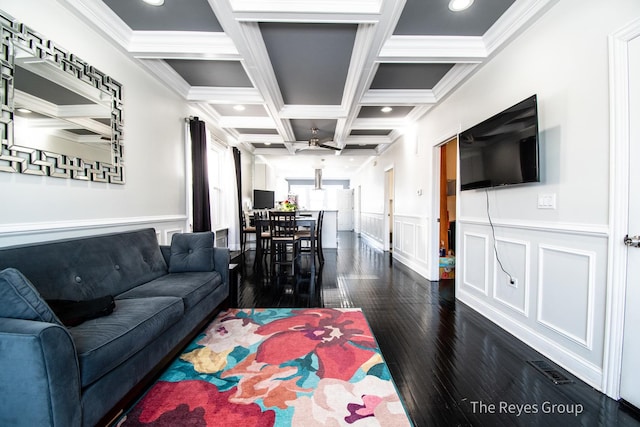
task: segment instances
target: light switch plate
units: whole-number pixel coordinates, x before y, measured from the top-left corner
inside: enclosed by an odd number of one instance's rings
[[[552,194],[539,194],[538,197],[538,201],[537,205],[538,209],[556,209],[556,194],[554,193]]]

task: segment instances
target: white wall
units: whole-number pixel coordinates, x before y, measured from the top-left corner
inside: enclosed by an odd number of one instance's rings
[[[149,226],[157,227],[162,243],[175,231],[182,231],[186,228],[184,158],[184,118],[189,115],[186,103],[172,92],[156,83],[139,65],[131,61],[113,45],[103,40],[94,29],[84,23],[57,2],[48,0],[0,0],[0,8],[17,19],[123,84],[125,185],[108,184],[6,173],[0,173],[0,192],[2,196],[2,207],[0,211],[0,246],[23,242]]]
[[[640,15],[640,3],[634,0],[561,0],[534,24],[481,68],[453,94],[423,118],[418,129],[418,151],[406,140],[377,160],[379,165],[394,164],[396,186],[396,216],[394,238],[394,255],[429,278],[437,279],[437,191],[438,159],[435,147],[446,139],[533,94],[538,94],[542,176],[542,183],[489,191],[489,198],[499,254],[504,265],[517,280],[517,286],[511,286],[495,262],[492,233],[488,223],[484,191],[465,191],[459,196],[456,284],[457,297],[597,388],[601,389],[605,332],[607,272],[609,185],[609,110],[607,36]],[[365,195],[382,184],[383,168],[365,169],[357,180]],[[556,194],[556,210],[537,209],[539,194]],[[376,194],[376,201],[368,202],[369,209],[380,214],[382,197]],[[415,178],[422,180],[423,197],[415,195]],[[430,241],[427,248],[422,247],[422,238]],[[422,234],[410,234],[419,228]]]
[[[240,148],[241,152],[241,162],[242,184],[242,190],[241,190],[243,206],[243,210],[246,209],[247,202],[252,204],[253,198],[254,169],[254,156],[249,152]]]

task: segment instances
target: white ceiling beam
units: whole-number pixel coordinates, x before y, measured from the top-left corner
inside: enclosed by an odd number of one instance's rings
[[[433,90],[427,89],[370,89],[363,96],[360,103],[363,105],[371,105],[375,106],[382,105],[404,105],[427,104],[433,104],[438,102]]]
[[[279,118],[290,119],[334,119],[344,117],[347,115],[347,110],[341,106],[323,105],[284,105],[279,113]]]
[[[353,121],[352,126],[353,129],[366,130],[384,130],[389,129],[404,128],[410,123],[404,118],[358,118]]]
[[[487,57],[487,50],[482,37],[440,36],[391,36],[384,45],[378,58],[379,62],[441,63],[466,62],[477,63]]]
[[[185,31],[134,31],[128,44],[128,51],[138,58],[192,59],[231,60],[241,60],[239,53],[231,39],[223,33]]]
[[[388,136],[382,135],[368,136],[356,135],[352,135],[345,141],[346,145],[368,145],[389,144],[394,141]]]
[[[326,13],[339,14],[380,14],[383,0],[352,0],[348,1],[340,0],[317,0],[311,1],[289,0],[230,0],[229,2],[234,12],[280,13],[305,13],[322,14]]]
[[[188,101],[206,102],[214,104],[259,104],[265,101],[258,90],[254,88],[241,88],[213,87],[195,86],[189,88],[186,97]]]
[[[259,129],[275,129],[275,125],[274,120],[270,117],[263,116],[257,117],[235,116],[223,116],[218,120],[218,124],[222,127],[227,128],[236,128]]]
[[[236,20],[230,0],[208,0],[209,3],[225,32],[233,41],[244,61],[243,65],[247,74],[256,88],[263,97],[264,105],[270,116],[274,118],[278,132],[290,141],[294,139],[293,129],[287,120],[279,120],[279,111],[283,108],[284,103],[270,59],[259,28],[257,23],[240,22]],[[288,147],[292,153],[293,147]]]
[[[288,149],[284,148],[254,148],[253,153],[255,155],[267,155],[271,156],[275,155],[284,156],[288,156],[292,154]]]
[[[238,141],[245,142],[267,143],[276,144],[283,144],[284,142],[280,135],[272,134],[239,134]]]
[[[357,63],[351,66],[349,70],[349,79],[345,88],[343,103],[349,114],[336,130],[336,140],[342,141],[348,137],[351,124],[359,112],[358,104],[362,99],[367,91],[374,77],[377,66],[376,60],[379,53],[388,37],[392,34],[402,13],[406,0],[389,0],[380,5],[380,21],[375,25],[360,25],[358,31],[359,42],[354,48],[352,59],[357,58]]]

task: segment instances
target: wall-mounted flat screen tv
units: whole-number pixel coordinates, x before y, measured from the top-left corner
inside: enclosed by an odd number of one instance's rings
[[[275,207],[275,195],[274,191],[262,190],[254,190],[253,195],[253,209],[271,209]]]
[[[534,95],[459,134],[460,186],[461,190],[466,190],[513,185],[540,181],[537,97]]]

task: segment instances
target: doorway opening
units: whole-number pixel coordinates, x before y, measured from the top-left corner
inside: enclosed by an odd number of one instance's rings
[[[384,192],[385,196],[385,213],[386,221],[384,221],[384,250],[391,252],[393,247],[394,209],[394,173],[393,168],[385,169],[385,188]]]
[[[439,147],[440,154],[439,201],[439,281],[448,281],[448,285],[454,288],[456,251],[456,236],[457,174],[458,152],[456,136]]]

